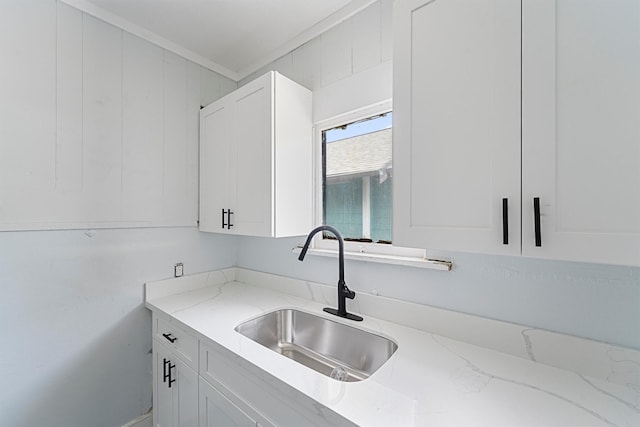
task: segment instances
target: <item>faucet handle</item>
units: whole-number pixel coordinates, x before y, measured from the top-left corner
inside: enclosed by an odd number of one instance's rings
[[[342,292],[345,297],[349,299],[354,299],[355,295],[355,292],[350,290],[345,283],[343,286]]]

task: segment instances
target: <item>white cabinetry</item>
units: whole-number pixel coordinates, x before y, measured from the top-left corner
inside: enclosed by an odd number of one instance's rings
[[[154,426],[159,427],[168,427],[175,426],[198,427],[198,340],[179,326],[164,318],[153,315],[153,391],[154,401],[153,410]]]
[[[170,427],[174,426],[189,427],[198,427],[198,374],[173,352],[155,338],[153,344],[154,366],[154,395],[154,426],[159,427]]]
[[[525,0],[523,4],[523,117],[522,121],[523,173],[523,255],[635,265],[640,264],[640,2],[632,0],[570,2],[566,0]],[[540,246],[536,246],[533,198],[540,198]]]
[[[514,254],[558,259],[640,265],[640,60],[638,2],[624,0],[575,2],[564,0],[434,0],[396,1],[394,40],[394,244],[457,251]],[[539,200],[539,215],[534,217],[534,199]]]
[[[200,427],[269,427],[273,425],[241,401],[236,403],[233,402],[216,388],[201,378],[200,381],[200,408],[199,423]]]
[[[242,87],[201,110],[200,169],[200,230],[205,231],[247,235],[280,237],[306,234],[312,226],[312,138],[311,91],[272,71]]]
[[[468,0],[455,1],[438,0],[397,2],[394,57],[394,245],[516,254],[520,248],[520,4],[514,1]],[[503,230],[503,198],[506,204],[508,226]]]
[[[288,426],[352,426],[353,424],[292,388],[267,374],[207,338],[197,338],[194,333],[172,318],[153,312],[153,418],[155,427],[209,427],[252,426],[273,427],[277,425]]]

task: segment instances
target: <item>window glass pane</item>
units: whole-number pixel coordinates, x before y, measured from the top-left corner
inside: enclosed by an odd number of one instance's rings
[[[375,117],[323,131],[323,223],[337,228],[343,235],[344,239],[391,243],[392,173],[392,135],[391,124],[392,116],[390,112]]]
[[[343,182],[327,183],[325,196],[326,209],[325,224],[329,224],[335,227],[346,237],[359,237],[362,232],[362,179],[356,178]]]
[[[373,241],[387,241],[391,244],[391,239],[392,219],[391,215],[392,209],[392,178],[390,177],[381,183],[377,179],[372,180],[371,189],[371,237]]]

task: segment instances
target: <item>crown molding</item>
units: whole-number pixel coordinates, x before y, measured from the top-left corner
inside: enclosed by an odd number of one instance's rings
[[[150,42],[226,77],[236,82],[239,80],[238,73],[231,70],[209,59],[140,26],[129,21],[86,0],[59,0],[68,5],[103,21]]]

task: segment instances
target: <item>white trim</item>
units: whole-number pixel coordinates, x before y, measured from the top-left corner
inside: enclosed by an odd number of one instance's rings
[[[389,102],[390,106],[393,95],[392,83],[393,79],[393,61],[389,60],[348,77],[318,88],[313,91],[313,117],[314,123],[323,122],[337,116],[346,116],[353,112],[357,113],[362,110],[364,106],[372,106]]]
[[[328,129],[367,118],[376,115],[392,111],[392,99],[388,99],[357,109],[336,115],[317,121],[314,126],[316,137],[321,134],[322,130]],[[321,143],[321,138],[316,140]]]
[[[366,261],[410,266],[414,267],[429,268],[450,271],[453,264],[449,261],[432,260],[427,258],[425,249],[407,248],[384,244],[353,242],[344,242],[345,258]],[[314,124],[314,199],[315,207],[314,224],[321,225],[323,217],[322,206],[322,131],[328,129],[377,115],[392,111],[392,100],[388,100],[365,107],[318,122]],[[337,242],[333,240],[322,240],[322,233],[318,233],[313,240],[310,254],[322,256],[335,256],[338,251]]]
[[[157,34],[127,20],[92,3],[87,0],[59,0],[70,6],[99,19],[118,28],[157,45],[180,56],[237,82],[239,80],[238,73],[227,68],[215,62],[177,44]]]
[[[370,262],[405,266],[445,271],[450,271],[452,268],[452,261],[439,260],[424,258],[406,257],[386,254],[360,253],[345,250],[344,257],[346,259]],[[322,249],[309,249],[306,255],[316,256],[329,257],[336,258],[338,250]],[[295,247],[291,250],[297,254],[301,251],[300,247]]]
[[[377,1],[378,0],[353,0],[345,6],[304,31],[245,68],[238,71],[239,81],[250,75],[264,66],[273,62],[283,56],[287,54],[337,25],[353,16]]]

